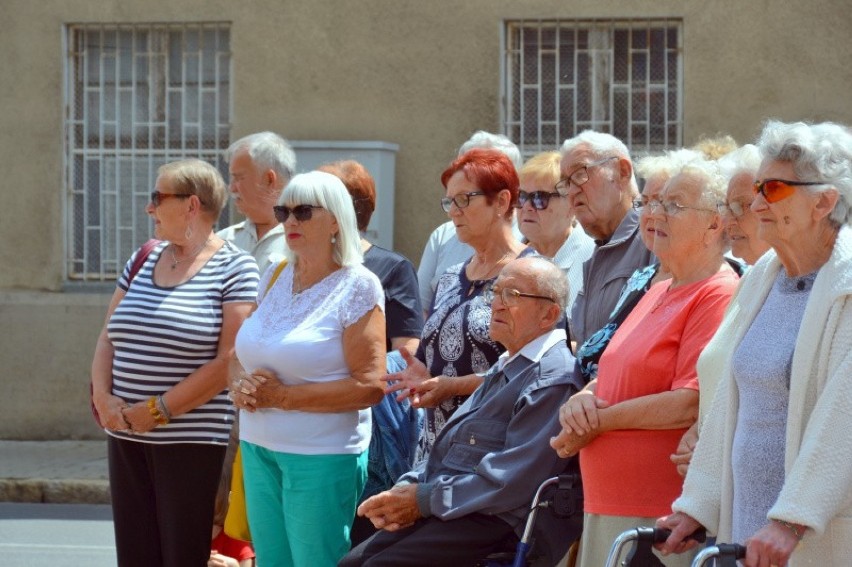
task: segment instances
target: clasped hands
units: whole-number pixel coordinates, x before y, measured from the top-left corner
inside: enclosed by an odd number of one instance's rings
[[[228,396],[237,408],[252,412],[264,408],[282,408],[287,386],[282,383],[274,372],[264,369],[256,369],[251,374],[244,372],[239,372],[230,380]]]
[[[600,422],[599,410],[609,407],[608,402],[596,397],[593,391],[584,389],[570,397],[559,409],[559,420],[562,430],[557,436],[551,438],[550,444],[560,458],[566,458],[576,455],[580,450],[587,445],[599,434]]]
[[[416,501],[417,484],[399,484],[386,491],[382,492],[367,499],[358,506],[357,511],[358,516],[365,517],[371,521],[375,528],[390,531],[396,531],[411,526],[418,519],[422,517]]]
[[[111,394],[105,398],[102,398],[96,405],[102,423],[105,428],[113,431],[117,431],[129,434],[137,434],[149,432],[156,427],[157,423],[147,407],[147,401],[141,401],[133,404],[129,404],[119,397]]]
[[[385,394],[398,392],[396,399],[400,402],[409,397],[413,407],[419,408],[435,407],[443,401],[452,397],[455,393],[452,389],[451,380],[443,376],[432,377],[424,364],[405,349],[398,349],[407,365],[405,369],[399,372],[385,375],[384,380],[393,383],[385,388]]]

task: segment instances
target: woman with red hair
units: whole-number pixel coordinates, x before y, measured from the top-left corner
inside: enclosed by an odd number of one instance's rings
[[[533,253],[515,238],[512,231],[512,215],[518,197],[519,181],[514,165],[508,157],[496,150],[473,149],[460,156],[442,173],[441,180],[447,192],[440,203],[454,224],[459,240],[475,249],[469,260],[451,267],[439,279],[434,300],[424,327],[420,345],[415,358],[401,350],[408,366],[404,371],[389,376],[395,383],[387,391],[399,391],[399,400],[411,395],[413,406],[427,408],[427,417],[415,461],[425,460],[435,438],[454,411],[481,383],[480,375],[496,362],[504,347],[491,339],[489,332],[491,305],[483,299],[482,292],[489,288],[505,265],[518,256]]]

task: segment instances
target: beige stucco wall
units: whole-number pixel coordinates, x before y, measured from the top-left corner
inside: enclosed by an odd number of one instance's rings
[[[419,2],[400,0],[257,0],[238,2],[222,0],[112,0],[3,0],[0,4],[0,147],[2,206],[0,210],[0,319],[5,407],[15,408],[0,413],[0,437],[45,437],[90,435],[85,395],[90,355],[107,302],[105,295],[63,293],[63,24],[74,22],[230,21],[234,71],[233,138],[261,129],[273,129],[292,139],[381,140],[398,144],[395,244],[398,250],[417,261],[429,231],[445,219],[436,202],[440,194],[439,175],[461,142],[477,129],[499,130],[500,29],[504,19],[674,17],[684,20],[684,140],[688,145],[704,133],[729,132],[742,142],[754,138],[764,118],[852,121],[852,107],[847,103],[852,77],[848,57],[852,51],[852,12],[841,0],[813,0],[797,3],[763,1],[556,0],[438,0]]]

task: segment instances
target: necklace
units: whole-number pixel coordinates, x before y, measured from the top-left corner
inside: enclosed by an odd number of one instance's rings
[[[486,280],[493,276],[495,271],[499,271],[499,269],[507,258],[513,253],[511,249],[501,257],[485,272],[483,276],[479,278],[471,277],[470,280]]]
[[[170,265],[171,270],[175,270],[178,264],[186,261],[190,259],[194,259],[200,252],[210,241],[212,237],[208,237],[208,239],[202,243],[190,254],[181,259],[177,259],[175,255],[174,248],[174,244],[171,245],[169,250],[172,260],[171,267]]]

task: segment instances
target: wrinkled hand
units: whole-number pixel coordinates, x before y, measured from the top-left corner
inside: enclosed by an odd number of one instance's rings
[[[798,540],[790,529],[778,523],[770,521],[745,542],[747,550],[744,563],[746,567],[765,567],[772,566],[785,567],[790,557],[798,544]]]
[[[422,382],[416,390],[411,396],[411,402],[413,407],[418,408],[433,408],[437,406],[442,402],[458,394],[453,387],[453,382],[454,378],[441,375]]]
[[[698,425],[696,421],[683,435],[676,449],[675,453],[670,456],[671,461],[676,465],[677,472],[680,476],[685,477],[696,445],[698,441]]]
[[[550,439],[550,444],[560,458],[567,458],[576,455],[582,448],[586,446],[597,437],[598,433],[594,432],[583,435],[578,435],[572,432],[569,432],[563,429],[558,435]]]
[[[357,509],[357,514],[362,517],[367,517],[377,529],[383,529],[389,531],[396,531],[412,525],[421,515],[416,500],[416,484],[394,485],[391,489],[366,499]]]
[[[661,518],[656,521],[656,527],[669,529],[672,533],[665,542],[653,546],[664,555],[668,555],[674,553],[681,554],[699,545],[695,540],[688,537],[702,526],[697,520],[682,512],[676,512],[672,514]]]
[[[126,421],[129,425],[132,433],[145,433],[154,429],[158,424],[150,412],[146,401],[138,402],[123,409],[122,412]]]
[[[93,400],[102,424],[107,429],[117,431],[125,431],[129,429],[129,425],[125,419],[122,410],[127,407],[127,403],[118,396],[110,395],[103,396]]]
[[[397,401],[402,401],[410,396],[412,400],[412,405],[419,407],[421,393],[424,387],[424,382],[432,379],[426,366],[418,359],[413,356],[405,349],[400,349],[399,351],[407,365],[405,369],[399,372],[388,374],[383,377],[383,381],[392,382],[392,384],[386,387],[384,393],[398,392],[396,397]],[[427,391],[431,391],[435,387],[430,387]]]
[[[252,412],[262,408],[282,408],[287,386],[282,383],[274,372],[266,369],[257,369],[251,374],[243,373],[232,381],[229,395],[236,407]]]
[[[609,407],[609,403],[597,397],[589,390],[583,390],[571,396],[559,409],[559,419],[564,431],[581,436],[597,430],[600,425],[598,410]]]

